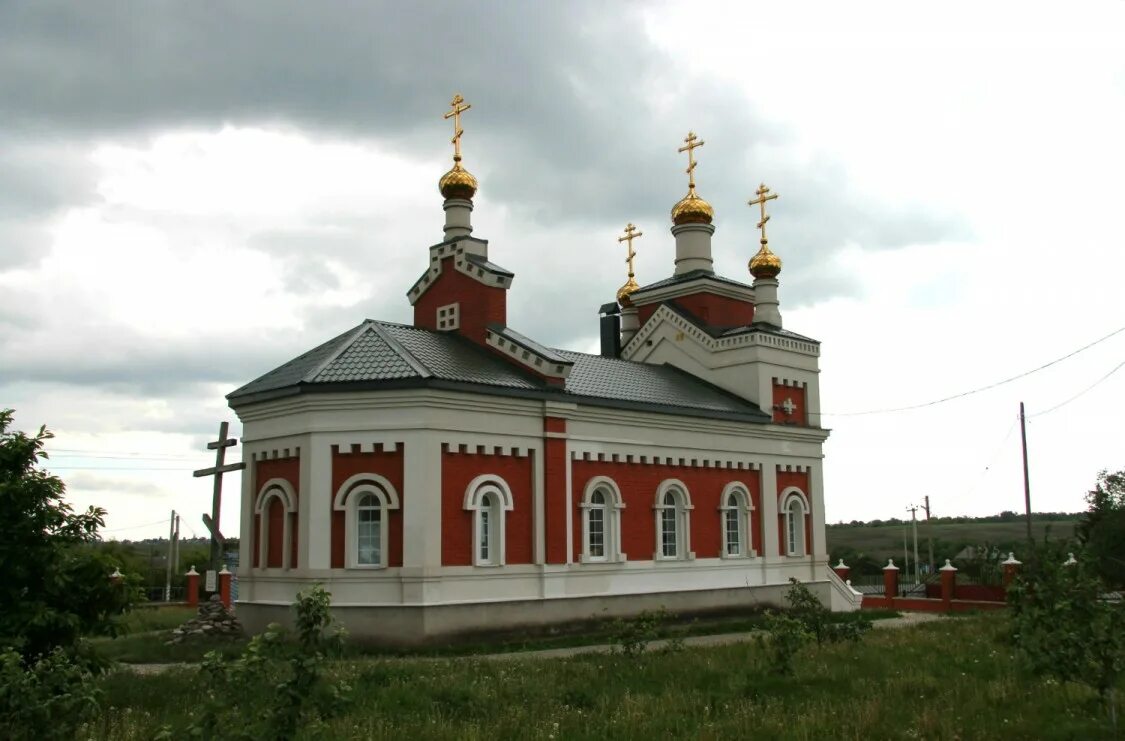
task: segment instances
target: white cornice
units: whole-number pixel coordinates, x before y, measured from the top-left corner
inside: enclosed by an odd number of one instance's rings
[[[702,347],[712,353],[738,348],[760,346],[812,357],[819,357],[819,346],[813,343],[785,337],[766,332],[751,332],[722,337],[714,337],[663,303],[622,350],[622,358],[632,359],[659,328],[661,324],[666,323],[693,340]]]
[[[454,269],[488,287],[497,287],[506,289],[511,286],[512,279],[510,275],[495,273],[468,260],[462,238],[455,241],[439,243],[430,248],[430,266],[408,291],[407,295],[411,305],[415,304],[442,273],[443,260],[448,257],[454,257]]]

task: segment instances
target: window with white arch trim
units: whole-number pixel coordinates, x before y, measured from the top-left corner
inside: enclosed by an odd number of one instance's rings
[[[620,492],[615,482],[607,477],[599,476],[590,480],[586,487],[580,506],[582,514],[583,551],[580,557],[580,562],[619,562],[626,559],[621,551],[620,520],[620,511],[624,506]]]
[[[793,490],[784,496],[781,514],[783,518],[785,542],[785,556],[805,556],[807,551],[806,534],[806,519],[809,509],[804,495],[799,490]]]
[[[686,485],[676,480],[667,480],[658,487],[654,506],[655,520],[656,548],[653,560],[684,560],[693,559],[694,555],[690,547],[690,511],[692,507]]]
[[[477,566],[499,566],[505,564],[505,530],[506,512],[513,510],[513,502],[510,488],[502,478],[490,474],[476,477],[467,487],[465,497],[465,509],[473,512],[473,546],[472,563]]]
[[[345,567],[355,569],[370,569],[387,568],[389,560],[389,510],[399,509],[399,498],[394,486],[383,476],[372,473],[362,473],[350,477],[337,491],[334,501],[334,509],[345,511]]]
[[[254,510],[257,527],[257,562],[258,568],[291,568],[295,566],[291,561],[291,548],[293,533],[293,521],[296,510],[296,493],[290,482],[280,478],[274,478],[267,481],[261,488],[255,502]]]
[[[745,486],[736,481],[724,488],[720,501],[720,527],[723,541],[721,557],[726,558],[739,558],[756,556],[752,541],[753,525],[752,515],[753,507],[751,496]]]

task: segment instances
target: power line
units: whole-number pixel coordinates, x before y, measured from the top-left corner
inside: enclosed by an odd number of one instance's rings
[[[190,471],[194,469],[188,467],[141,467],[119,466],[59,466],[47,465],[45,467],[52,471],[57,470],[79,470],[102,471]]]
[[[940,404],[972,395],[1004,385],[1036,373],[1066,360],[1115,336],[1125,331],[1125,325],[1107,335],[1054,360],[1035,368],[1005,379],[974,389],[931,401],[902,407],[840,413],[820,412],[819,416],[833,416],[838,417],[893,413],[914,410]]]
[[[167,461],[176,462],[188,460],[186,457],[170,456],[118,455],[105,455],[90,453],[63,453],[47,451],[51,458],[79,458],[98,459],[121,460],[146,461]]]
[[[1050,413],[1074,401],[1093,389],[1109,378],[1124,366],[1125,368],[1125,360],[1095,382],[1070,398],[1044,411],[1029,415],[1027,419],[1033,419]]]
[[[58,448],[48,447],[47,452],[50,454],[58,453],[68,455],[73,454],[94,455],[117,456],[143,456],[148,453],[144,451],[99,450]],[[160,457],[188,459],[193,459],[198,458],[198,455],[192,454],[187,454],[159,453]]]
[[[138,529],[144,527],[150,527],[154,525],[161,524],[165,522],[163,518],[162,519],[154,522],[130,526],[114,528],[107,528],[101,529],[101,532],[118,532],[128,530]]]

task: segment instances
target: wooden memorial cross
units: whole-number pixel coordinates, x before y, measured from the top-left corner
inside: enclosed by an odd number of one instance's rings
[[[216,450],[216,464],[212,467],[193,471],[193,477],[214,476],[212,511],[210,515],[203,514],[202,519],[211,534],[211,560],[212,568],[217,571],[221,566],[220,562],[222,545],[225,541],[220,531],[220,514],[222,483],[222,474],[245,469],[245,462],[224,464],[226,448],[237,445],[237,439],[227,438],[228,424],[225,420],[220,426],[218,440],[206,443],[209,450]]]

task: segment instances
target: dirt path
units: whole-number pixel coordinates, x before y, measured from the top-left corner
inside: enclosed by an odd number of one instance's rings
[[[437,661],[457,659],[499,660],[554,659],[586,654],[605,654],[611,652],[615,646],[608,644],[525,651],[512,651],[497,653],[450,657],[401,657],[405,659],[418,659]],[[683,639],[683,645],[690,647],[704,647],[734,644],[752,640],[760,631],[743,632],[687,637]],[[905,613],[899,617],[872,621],[875,629],[894,629],[912,626],[940,619],[937,613]],[[190,663],[168,663],[164,664],[122,664],[138,675],[158,674],[172,669],[198,666]],[[648,643],[648,650],[658,650],[668,645],[669,640],[655,640]]]

